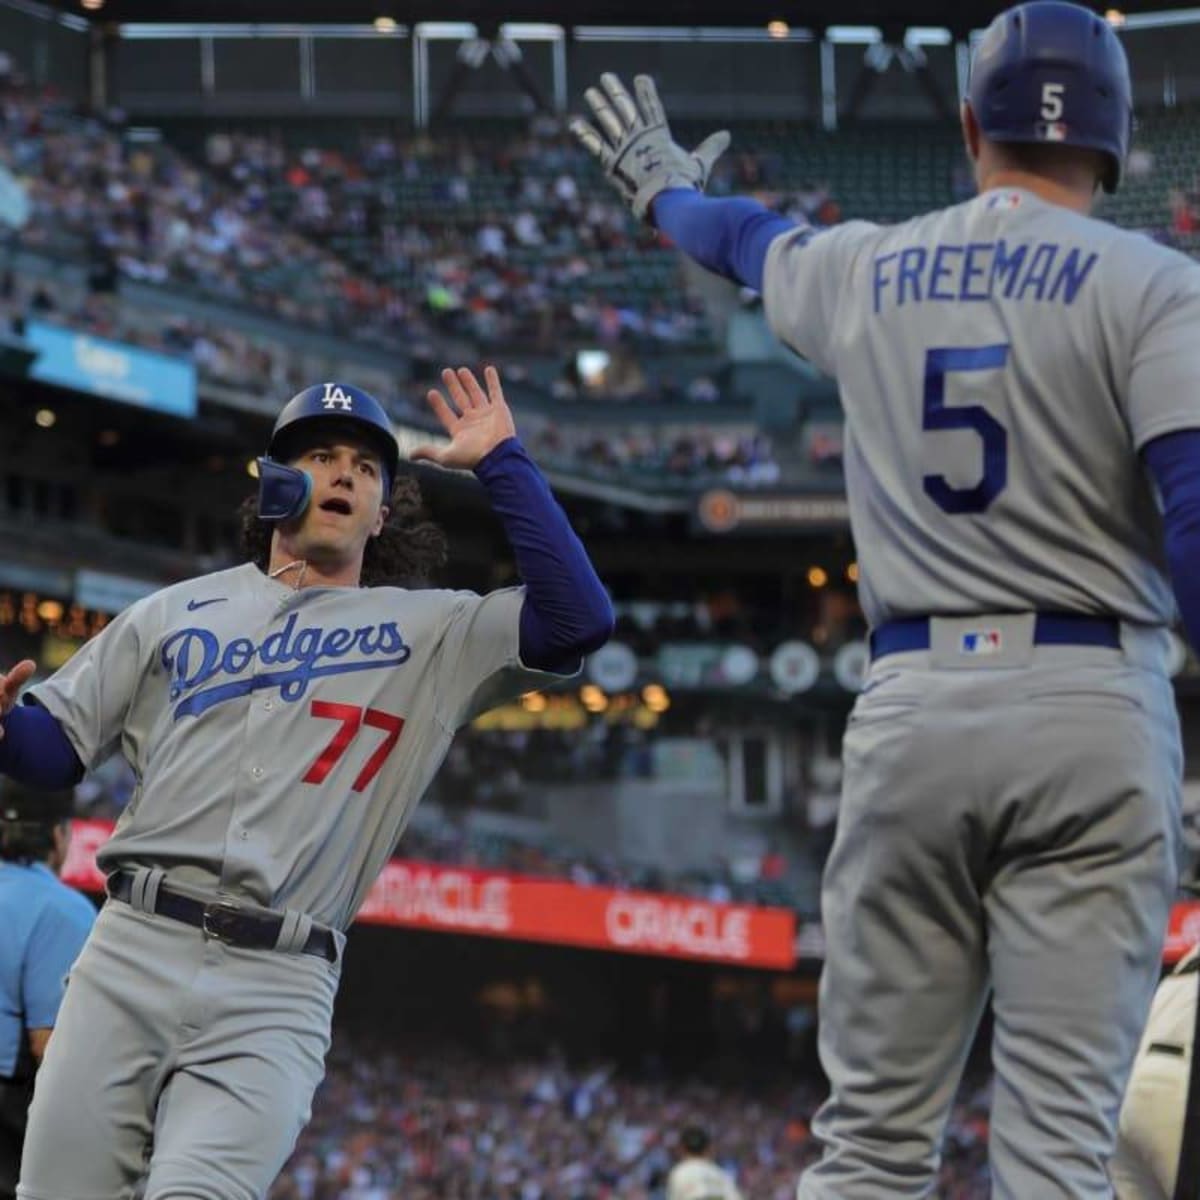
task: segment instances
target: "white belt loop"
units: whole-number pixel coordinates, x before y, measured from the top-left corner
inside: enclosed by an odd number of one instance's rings
[[[1172,634],[1166,627],[1134,624],[1122,621],[1120,625],[1121,648],[1126,660],[1134,666],[1164,674],[1168,673],[1172,652]]]
[[[313,924],[313,917],[297,910],[285,909],[275,945],[276,950],[291,953],[301,953],[308,940]]]
[[[154,915],[159,889],[166,873],[162,868],[154,868],[139,867],[134,869],[129,902],[131,907],[138,911]]]

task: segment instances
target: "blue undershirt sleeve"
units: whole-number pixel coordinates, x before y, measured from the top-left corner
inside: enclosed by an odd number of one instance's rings
[[[677,247],[707,269],[757,291],[762,291],[766,257],[770,245],[779,235],[797,227],[795,222],[769,210],[756,201],[742,197],[722,199],[707,197],[692,189],[669,189],[660,193],[651,203],[655,225],[674,242]]]
[[[4,736],[0,741],[0,772],[27,786],[39,790],[59,790],[73,786],[83,776],[83,767],[59,722],[45,709],[33,702],[16,706],[3,720]]]
[[[1166,553],[1176,599],[1184,626],[1193,649],[1200,653],[1200,429],[1188,429],[1164,435],[1149,442],[1142,450],[1142,455],[1159,489],[1163,504]]]
[[[612,634],[614,616],[610,600],[583,547],[545,479],[519,440],[514,437],[499,444],[474,467],[508,536],[526,592],[520,616],[520,651],[522,663],[529,668],[568,673],[578,669],[582,656],[601,647]]]

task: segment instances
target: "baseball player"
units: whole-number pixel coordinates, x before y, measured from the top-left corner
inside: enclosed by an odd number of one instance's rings
[[[525,585],[485,594],[360,585],[369,567],[405,562],[421,576],[440,535],[412,512],[412,493],[397,485],[398,447],[385,414],[371,395],[333,381],[304,390],[282,410],[260,469],[259,512],[272,524],[268,558],[171,586],[131,606],[53,676],[13,703],[33,664],[21,663],[0,680],[4,716],[0,769],[38,786],[62,785],[115,750],[126,756],[138,777],[137,791],[98,858],[110,896],[78,961],[36,1085],[18,1195],[25,1200],[119,1200],[143,1178],[145,1199],[246,1200],[262,1197],[291,1150],[322,1072],[345,933],[460,726],[487,707],[578,668],[582,655],[606,641],[612,607],[577,538],[518,439],[496,370],[488,368],[483,386],[469,370],[447,371],[428,399],[450,438],[447,445],[416,450],[414,457],[476,472],[506,529]],[[396,526],[388,500],[403,512]]]
[[[674,143],[652,81],[640,76],[632,96],[612,74],[587,93],[596,125],[577,119],[573,128],[632,206],[703,265],[762,292],[767,319],[781,341],[838,379],[847,423],[846,480],[873,660],[845,732],[843,797],[821,897],[828,949],[820,991],[820,1050],[831,1091],[813,1124],[825,1154],[800,1180],[800,1200],[887,1200],[931,1195],[950,1103],[989,992],[995,1013],[990,1158],[996,1200],[1111,1197],[1107,1169],[1120,1101],[1152,994],[1179,864],[1180,738],[1165,660],[1176,596],[1195,645],[1200,625],[1200,267],[1182,255],[1089,217],[1096,190],[1118,188],[1131,135],[1131,88],[1125,54],[1108,23],[1075,4],[1038,1],[1006,10],[986,29],[975,56],[961,124],[980,193],[970,201],[888,228],[857,220],[817,234],[744,198],[710,199],[699,193],[729,136],[718,133],[690,153]]]
[[[696,1125],[689,1125],[680,1132],[679,1143],[681,1156],[668,1175],[665,1200],[741,1200],[741,1194],[730,1175],[710,1157],[711,1139],[706,1130]]]
[[[1110,1169],[1118,1200],[1171,1200],[1176,1193],[1185,1133],[1194,1141],[1200,1129],[1185,1122],[1189,1113],[1195,1118],[1196,1097],[1189,1101],[1197,1018],[1197,985],[1200,978],[1200,947],[1194,947],[1159,985],[1154,997],[1149,1018],[1139,1046],[1119,1117],[1117,1145]],[[1189,1189],[1178,1194],[1192,1198],[1200,1191],[1192,1178]]]

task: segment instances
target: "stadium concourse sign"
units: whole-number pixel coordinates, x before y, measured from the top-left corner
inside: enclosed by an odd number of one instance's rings
[[[364,922],[753,967],[786,970],[796,965],[796,914],[784,909],[708,902],[684,896],[578,886],[568,882],[437,864],[395,860],[389,862],[370,892],[358,918]],[[64,881],[84,891],[102,892],[104,880],[95,863],[95,854],[112,833],[112,821],[75,820],[70,852],[62,874]]]
[[[848,502],[843,494],[824,494],[765,492],[735,492],[723,489],[713,489],[700,494],[692,515],[694,531],[710,535],[790,533],[802,530],[845,528],[849,521]]]
[[[190,360],[152,351],[36,320],[29,320],[25,328],[25,339],[38,356],[30,370],[30,376],[40,381],[185,418],[195,417],[197,410],[196,366]]]

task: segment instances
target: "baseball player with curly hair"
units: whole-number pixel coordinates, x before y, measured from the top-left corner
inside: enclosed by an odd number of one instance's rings
[[[18,1193],[22,1200],[119,1200],[143,1186],[146,1200],[258,1200],[291,1151],[324,1068],[345,933],[460,726],[498,702],[572,672],[611,632],[612,608],[582,546],[517,437],[497,372],[488,367],[483,385],[470,370],[447,371],[428,399],[450,439],[413,456],[475,472],[506,529],[524,585],[482,595],[423,587],[446,550],[441,533],[422,514],[414,484],[397,478],[399,450],[386,415],[372,396],[348,384],[329,382],[303,391],[283,409],[260,467],[260,492],[243,565],[171,586],[132,605],[52,677],[17,698],[34,665],[22,662],[0,678],[0,769],[34,787],[59,788],[115,750],[130,760],[138,789],[99,856],[110,896],[77,963],[36,1085]]]
[[[990,1158],[996,1200],[1096,1200],[1113,1195],[1106,1171],[1123,1091],[1153,991],[1179,866],[1181,745],[1167,661],[1176,598],[1194,645],[1200,640],[1200,269],[1185,256],[1090,217],[1097,190],[1119,187],[1133,122],[1126,55],[1108,22],[1078,5],[1039,0],[1004,11],[985,32],[975,54],[961,125],[979,189],[975,199],[889,228],[854,220],[819,233],[745,200],[700,195],[728,134],[713,135],[691,154],[673,142],[653,81],[639,76],[632,96],[612,74],[586,93],[596,124],[577,119],[573,129],[632,207],[703,266],[762,292],[767,320],[783,343],[838,379],[846,418],[846,478],[872,661],[845,733],[842,803],[821,894],[827,949],[820,993],[820,1053],[832,1090],[813,1123],[825,1154],[800,1180],[800,1200],[895,1200],[932,1195],[951,1101],[989,994],[995,1011]]]

